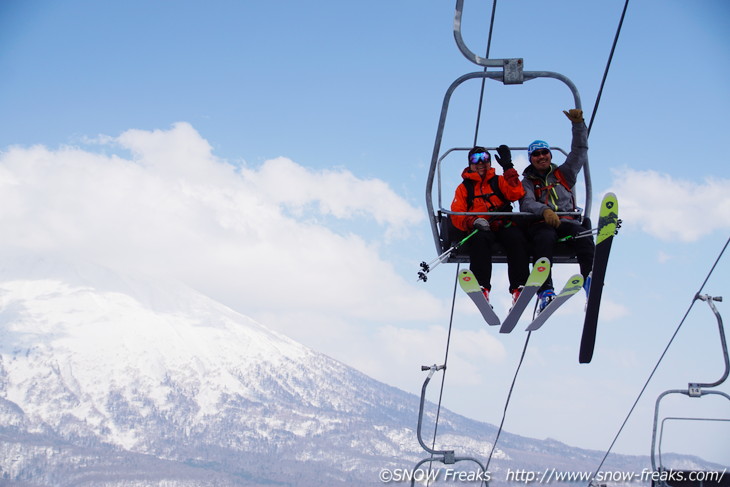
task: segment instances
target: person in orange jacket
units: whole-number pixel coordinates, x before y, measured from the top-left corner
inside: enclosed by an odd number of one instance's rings
[[[512,202],[520,200],[526,193],[511,160],[511,150],[505,145],[501,145],[497,150],[496,161],[503,169],[503,175],[497,175],[495,170],[491,165],[491,156],[485,148],[477,146],[470,150],[468,154],[469,166],[462,171],[463,181],[456,189],[451,211],[457,213],[451,215],[452,222],[456,228],[469,233],[476,229],[479,231],[465,243],[470,259],[470,269],[480,284],[487,299],[491,290],[492,260],[492,249],[495,242],[499,242],[506,250],[508,266],[509,290],[513,297],[512,304],[516,301],[529,275],[529,256],[527,238],[523,228],[514,218],[507,216],[492,216],[490,212],[512,212]]]

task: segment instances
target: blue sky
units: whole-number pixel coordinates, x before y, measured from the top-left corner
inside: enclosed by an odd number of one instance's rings
[[[418,394],[423,377],[418,367],[443,360],[455,265],[437,267],[426,284],[415,282],[419,262],[436,256],[425,212],[425,183],[444,91],[460,75],[479,70],[459,53],[452,37],[453,2],[387,2],[83,1],[5,0],[0,5],[0,216],[7,235],[1,250],[21,248],[38,252],[80,255],[112,267],[158,273],[177,278],[265,324],[392,385]],[[504,427],[511,432],[606,450],[730,233],[730,199],[726,163],[730,35],[726,29],[730,6],[723,0],[631,2],[589,142],[595,207],[601,194],[612,189],[619,197],[624,225],[615,243],[606,286],[594,363],[577,365],[582,304],[578,298],[532,337]],[[490,58],[523,57],[526,70],[556,71],[569,77],[579,88],[587,116],[591,113],[624,2],[544,1],[498,2]],[[444,406],[471,417],[497,424],[524,340],[526,321],[507,337],[485,327],[465,297],[458,295]],[[568,91],[557,81],[535,80],[515,87],[488,81],[479,144],[523,146],[537,138],[568,148],[570,126],[561,111],[572,106]],[[723,374],[715,322],[706,304],[695,306],[615,447],[616,452],[649,454],[654,398],[663,390],[681,388],[691,381],[711,381]],[[667,433],[663,450],[697,454],[730,465],[730,427],[691,425],[708,438],[696,446],[686,429]],[[442,147],[468,147],[474,138],[479,85],[477,81],[455,94]],[[476,53],[485,53],[491,2],[465,1],[464,39]],[[671,405],[673,414],[730,417],[728,404],[703,400]],[[720,296],[730,290],[726,255],[703,291]],[[507,308],[505,267],[499,265],[494,276],[495,309],[503,316]],[[443,189],[448,202],[464,163],[453,159]],[[556,282],[577,271],[570,265],[556,270]],[[514,154],[517,167],[526,167],[524,154]]]

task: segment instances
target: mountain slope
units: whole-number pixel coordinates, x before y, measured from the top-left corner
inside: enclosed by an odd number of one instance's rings
[[[179,284],[124,276],[92,265],[37,258],[13,258],[0,271],[0,474],[12,485],[126,486],[375,485],[382,468],[409,468],[427,455],[418,445],[415,433],[419,398],[373,380],[335,360],[315,352]],[[574,449],[550,440],[540,442],[504,433],[490,470],[554,468],[590,470],[598,464],[600,453]],[[439,448],[454,448],[459,454],[486,460],[495,428],[444,412],[439,423]],[[646,458],[614,456],[614,466],[641,471],[648,463]],[[423,435],[432,428],[435,408],[429,407]]]

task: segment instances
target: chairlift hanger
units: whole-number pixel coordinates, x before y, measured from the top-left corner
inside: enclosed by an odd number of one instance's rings
[[[559,73],[548,71],[524,71],[524,63],[522,58],[499,59],[487,59],[476,55],[465,45],[461,32],[461,20],[463,8],[463,0],[457,0],[454,24],[454,35],[458,48],[467,59],[476,65],[496,70],[467,73],[456,79],[447,90],[442,105],[426,186],[426,204],[435,245],[439,254],[443,253],[462,237],[455,231],[450,221],[451,210],[442,206],[442,193],[440,167],[442,160],[454,151],[470,149],[452,148],[441,154],[441,146],[451,97],[456,89],[469,79],[489,79],[501,82],[505,85],[520,85],[527,81],[542,78],[551,78],[560,81],[567,86],[573,97],[575,108],[582,109],[580,95],[574,83],[567,77]],[[581,217],[586,219],[591,213],[592,188],[589,165],[587,160],[583,168],[585,191],[584,207]],[[553,263],[576,263],[577,259],[571,248],[558,244]],[[468,257],[463,253],[451,252],[444,262],[468,262]],[[493,263],[506,263],[505,251],[497,246],[493,256]],[[433,187],[437,182],[438,208],[434,209],[433,198]],[[494,213],[494,217],[505,214],[529,216],[533,214],[521,212]],[[511,147],[512,150],[526,150],[522,147]],[[563,149],[553,148],[564,153]]]
[[[689,383],[686,389],[675,389],[665,391],[658,396],[655,403],[653,431],[652,432],[651,457],[652,471],[657,472],[667,471],[662,464],[661,451],[661,444],[665,422],[669,420],[692,421],[730,421],[730,418],[686,417],[665,417],[661,422],[661,427],[659,427],[659,416],[660,404],[664,398],[670,395],[684,395],[691,398],[700,398],[705,396],[714,395],[730,400],[730,395],[716,388],[724,383],[730,374],[730,357],[722,318],[714,303],[722,301],[722,297],[696,294],[695,299],[706,302],[715,316],[717,323],[722,350],[724,366],[724,372],[718,380],[703,383],[697,382]],[[689,480],[682,485],[691,486],[699,486],[704,485],[699,481],[690,482]],[[670,484],[665,481],[653,482],[652,485],[657,485],[661,487],[666,487]]]

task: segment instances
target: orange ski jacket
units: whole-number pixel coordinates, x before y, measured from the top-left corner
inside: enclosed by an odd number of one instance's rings
[[[451,215],[451,220],[455,227],[463,231],[473,231],[473,223],[478,218],[486,218],[493,224],[499,221],[503,221],[505,217],[498,217],[490,216],[489,212],[507,212],[512,211],[511,203],[520,200],[525,194],[525,190],[519,179],[517,171],[513,168],[506,170],[504,176],[496,175],[495,169],[490,167],[487,171],[483,180],[476,172],[472,172],[468,167],[461,173],[464,180],[456,189],[454,198],[451,205],[451,212],[470,212],[479,213],[475,215]],[[469,201],[469,191],[465,184],[473,184],[473,201]],[[496,184],[492,179],[496,178]]]

